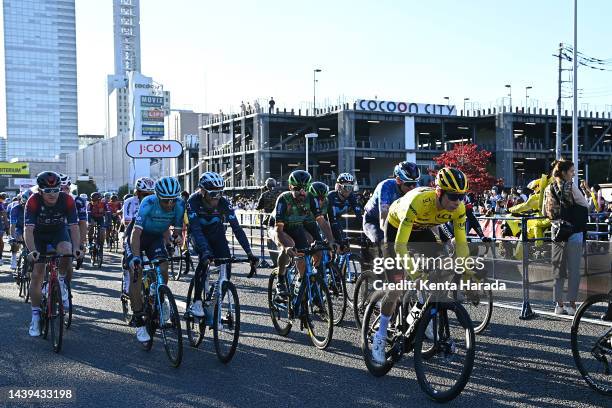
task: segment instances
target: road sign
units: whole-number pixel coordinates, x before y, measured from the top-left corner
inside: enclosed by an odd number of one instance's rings
[[[158,141],[152,140],[132,140],[126,146],[126,152],[128,156],[136,159],[153,158],[175,158],[180,156],[183,151],[183,147],[180,142],[172,140],[162,140]]]

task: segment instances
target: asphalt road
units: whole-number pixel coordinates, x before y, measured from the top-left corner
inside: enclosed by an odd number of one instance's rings
[[[0,399],[0,406],[159,407],[271,407],[304,406],[367,407],[371,406],[402,407],[438,406],[424,395],[416,380],[411,353],[383,377],[376,378],[369,374],[362,360],[357,331],[351,318],[335,330],[333,342],[327,350],[319,351],[312,346],[305,332],[294,329],[287,338],[275,334],[268,312],[266,292],[268,270],[261,270],[255,279],[246,279],[246,267],[235,268],[233,279],[239,290],[242,313],[240,344],[233,360],[226,366],[217,360],[209,332],[199,349],[191,348],[185,338],[185,350],[182,365],[177,369],[170,367],[160,337],[156,338],[152,350],[146,353],[137,343],[134,330],[123,323],[120,300],[120,272],[118,255],[111,254],[106,258],[109,265],[101,270],[86,268],[76,272],[73,287],[75,310],[73,325],[66,333],[61,354],[53,354],[49,340],[30,338],[27,333],[31,308],[23,302],[9,272],[6,262],[0,269],[0,389],[45,387],[70,388],[75,389],[76,401],[64,403],[9,403]],[[597,394],[588,388],[575,368],[570,349],[569,321],[542,317],[529,321],[518,320],[518,311],[495,307],[492,323],[485,333],[477,337],[476,361],[469,383],[463,393],[447,406],[594,407],[610,406],[611,400]],[[178,300],[184,302],[188,284],[185,280],[169,284]]]

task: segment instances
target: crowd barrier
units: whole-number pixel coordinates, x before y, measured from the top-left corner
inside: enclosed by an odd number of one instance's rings
[[[553,282],[550,252],[545,250],[545,245],[551,242],[548,233],[541,237],[528,237],[528,222],[545,219],[537,216],[514,217],[497,215],[489,217],[476,215],[487,236],[493,239],[493,244],[489,246],[484,257],[490,262],[490,277],[520,288],[520,300],[516,302],[502,301],[496,303],[501,306],[520,310],[520,319],[532,319],[536,314],[533,309],[530,295],[532,285],[536,285],[538,292],[542,292],[543,285],[550,285],[551,291]],[[612,226],[607,221],[611,213],[597,213],[589,215],[587,239],[583,248],[583,276],[593,277],[589,272],[589,262],[592,257],[607,257],[608,265],[612,265],[609,260],[611,257],[610,244],[612,237]],[[267,221],[270,215],[261,212],[248,210],[237,210],[236,215],[248,238],[254,253],[263,261],[262,267],[269,267],[266,254],[275,255],[279,253],[276,249],[268,249]],[[363,238],[363,232],[361,228],[361,220],[352,215],[345,215],[345,231],[349,238]],[[501,228],[504,221],[515,221],[520,223],[520,237],[502,237]],[[240,247],[230,228],[226,231],[233,255]],[[502,256],[500,252],[504,246],[511,248],[512,253],[516,252],[519,256]],[[612,270],[608,269],[597,273],[607,275],[602,278],[608,283],[612,275]],[[353,250],[360,250],[359,239],[353,239],[351,245]],[[534,280],[530,279],[530,269],[535,269],[539,277]],[[521,278],[516,278],[515,273],[507,273],[509,265],[514,272],[518,269]],[[534,254],[540,257],[534,260]],[[476,238],[473,234],[470,238]],[[552,296],[549,303],[552,304]]]

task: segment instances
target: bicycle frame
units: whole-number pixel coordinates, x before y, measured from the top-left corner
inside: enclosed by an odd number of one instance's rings
[[[316,296],[321,300],[323,296],[320,292],[315,294],[313,290],[313,286],[311,281],[313,277],[317,276],[318,271],[313,267],[312,262],[312,255],[304,255],[302,256],[296,256],[294,260],[300,259],[304,259],[305,263],[305,272],[299,289],[298,294],[292,301],[295,315],[299,315],[300,309],[300,301],[304,295],[305,290],[306,291],[307,297],[307,301],[311,302]],[[296,279],[299,273],[297,270],[297,266],[295,266],[296,272],[296,277],[293,279]],[[324,279],[322,284],[325,284]]]
[[[161,274],[160,264],[163,262],[158,259],[153,259],[155,260],[150,261],[151,267],[144,269],[143,267],[143,282],[145,279],[149,279],[149,292],[151,291],[151,287],[153,287],[155,295],[155,307],[158,312],[162,310],[161,302],[159,294],[159,288],[162,286],[167,286],[164,282],[162,272]]]

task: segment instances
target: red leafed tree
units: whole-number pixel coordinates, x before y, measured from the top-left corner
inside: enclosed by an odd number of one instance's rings
[[[498,181],[488,173],[486,168],[492,153],[488,151],[479,149],[476,144],[455,144],[453,149],[433,158],[441,166],[456,168],[464,172],[468,178],[470,191],[480,194],[489,189]]]

